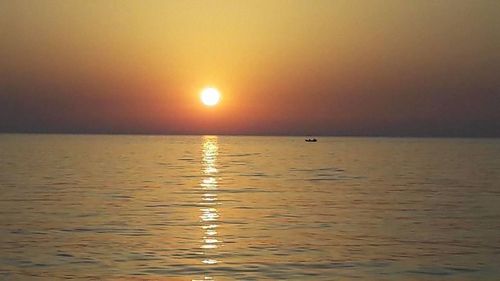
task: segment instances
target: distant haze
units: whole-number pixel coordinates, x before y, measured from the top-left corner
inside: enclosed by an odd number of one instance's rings
[[[165,134],[360,135],[500,137],[500,1],[447,1],[393,0],[377,1],[335,0],[299,1],[66,1],[5,1],[0,1],[0,132],[132,133]],[[207,109],[198,100],[199,91],[206,86],[218,87],[223,96],[220,105]]]

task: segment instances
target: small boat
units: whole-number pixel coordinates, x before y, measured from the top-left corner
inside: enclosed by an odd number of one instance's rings
[[[304,141],[309,142],[317,142],[317,139],[315,138],[311,139],[307,139]]]

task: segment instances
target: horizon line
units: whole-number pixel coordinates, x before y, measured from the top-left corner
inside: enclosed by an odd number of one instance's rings
[[[211,133],[139,133],[125,133],[117,132],[119,133],[101,132],[0,132],[0,135],[62,135],[85,136],[220,136],[243,137],[322,137],[356,138],[415,138],[450,139],[500,139],[500,136],[481,136],[459,135],[394,135],[388,134],[386,135],[382,134],[378,135],[362,134],[320,134],[316,135],[310,134],[311,135],[303,134],[257,134],[249,133],[235,134],[221,133],[217,134]]]

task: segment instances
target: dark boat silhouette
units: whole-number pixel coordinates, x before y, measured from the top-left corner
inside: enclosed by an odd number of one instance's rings
[[[317,142],[317,139],[315,138],[311,139],[307,139],[304,141],[309,142]]]

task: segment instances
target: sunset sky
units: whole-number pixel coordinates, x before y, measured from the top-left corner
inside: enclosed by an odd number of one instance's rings
[[[429,136],[500,136],[500,1],[464,1],[460,0],[438,1],[407,0],[361,1],[352,0],[298,1],[134,1],[0,0],[0,132],[136,133],[163,134],[350,135]],[[221,103],[212,107],[204,106],[199,99],[200,90],[209,86],[218,88],[222,95]]]

